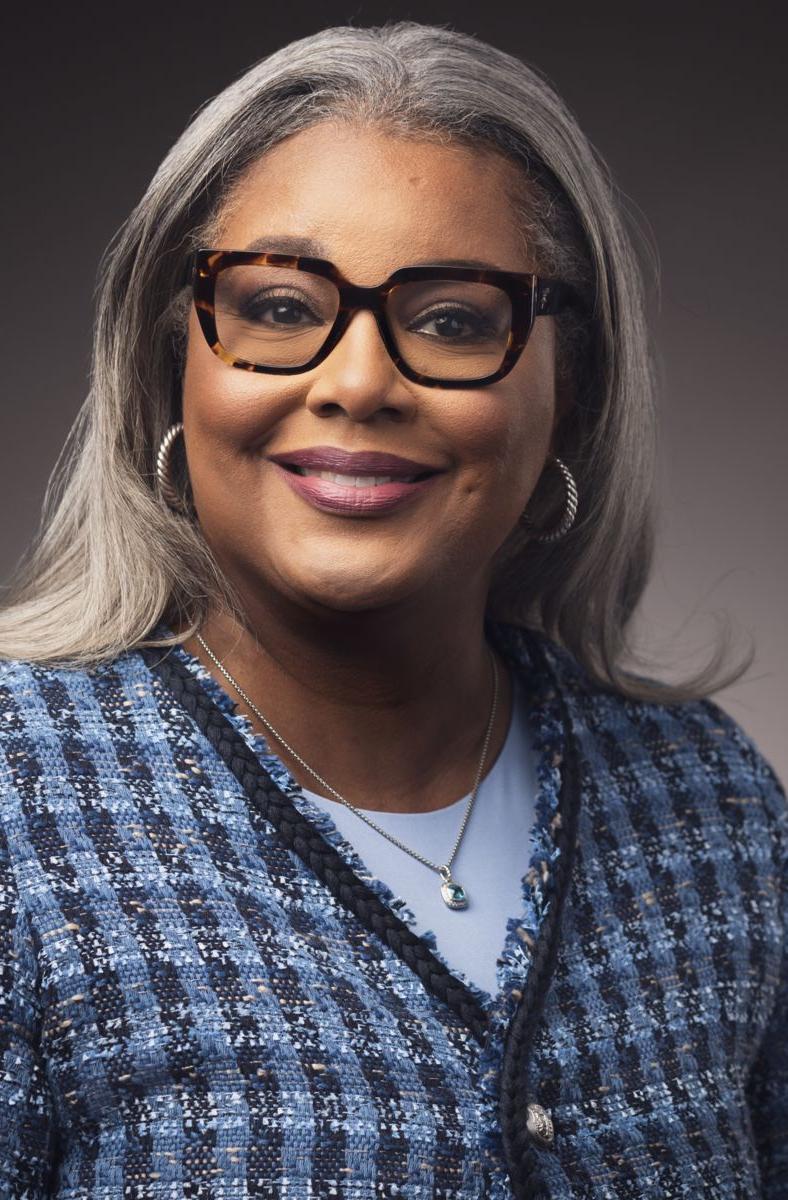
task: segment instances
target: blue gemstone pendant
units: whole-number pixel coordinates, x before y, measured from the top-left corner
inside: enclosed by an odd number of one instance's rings
[[[452,909],[464,909],[468,907],[468,895],[464,888],[458,883],[452,879],[449,870],[443,870],[443,882],[441,886],[441,894],[446,905]]]

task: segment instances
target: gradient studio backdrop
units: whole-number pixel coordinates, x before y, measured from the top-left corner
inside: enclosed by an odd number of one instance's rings
[[[551,79],[608,163],[633,215],[658,249],[660,292],[651,269],[650,305],[661,376],[660,536],[657,563],[637,624],[644,644],[665,663],[665,678],[707,658],[719,614],[729,613],[740,650],[754,637],[758,654],[745,680],[714,697],[753,735],[784,781],[788,780],[787,496],[785,466],[788,425],[784,364],[786,164],[781,113],[785,112],[784,30],[749,7],[745,13],[715,10],[712,31],[700,4],[677,7],[580,3],[512,5],[427,2],[414,6],[372,3],[304,5],[165,3],[153,5],[18,6],[5,20],[4,91],[14,113],[6,144],[6,184],[0,197],[4,235],[4,393],[0,410],[0,581],[4,581],[37,527],[46,482],[87,388],[94,283],[99,256],[194,111],[255,61],[291,40],[332,24],[376,25],[394,17],[446,24],[479,36],[531,62]]]

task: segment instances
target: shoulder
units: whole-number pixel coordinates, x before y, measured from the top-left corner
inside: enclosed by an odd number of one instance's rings
[[[2,659],[0,665],[0,738],[19,721],[31,732],[56,725],[65,718],[69,709],[89,704],[95,688],[96,681],[124,662],[127,656],[94,669],[44,664],[21,659]]]
[[[0,659],[0,707],[12,708],[16,704],[22,709],[36,708],[44,698],[57,693],[71,697],[76,704],[80,698],[87,699],[110,679],[130,680],[146,672],[142,656],[131,648],[107,661],[88,667],[71,664],[42,663],[24,659]]]
[[[644,795],[667,789],[691,805],[724,813],[735,820],[733,811],[749,809],[788,852],[788,803],[784,784],[754,739],[730,713],[709,698],[672,702],[630,697],[599,683],[567,649],[537,631],[505,627],[502,632],[505,650],[527,670],[541,662],[565,704],[590,773],[610,783],[622,786],[627,775]]]
[[[0,660],[0,803],[3,807],[24,801],[30,804],[39,803],[43,794],[54,795],[67,781],[94,769],[98,774],[108,769],[106,748],[129,717],[140,682],[144,682],[146,670],[140,656],[130,652],[92,668],[50,665],[19,659]]]

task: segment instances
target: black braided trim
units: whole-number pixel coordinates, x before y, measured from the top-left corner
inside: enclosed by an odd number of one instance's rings
[[[561,817],[555,840],[560,852],[553,875],[546,886],[552,900],[542,926],[520,1001],[508,1028],[501,1073],[499,1113],[504,1147],[515,1200],[544,1200],[549,1193],[538,1169],[537,1151],[526,1125],[529,1098],[528,1057],[535,1030],[542,1013],[557,959],[562,912],[569,888],[575,855],[581,796],[578,752],[567,708],[558,683],[541,645],[533,648],[547,677],[552,677],[559,702],[563,726],[564,758],[558,808]]]
[[[241,784],[245,792],[266,820],[274,826],[283,844],[295,852],[344,907],[354,914],[366,928],[381,938],[418,976],[426,988],[460,1016],[479,1043],[484,1044],[489,1026],[487,1013],[466,986],[452,975],[436,957],[428,945],[385,904],[351,869],[312,823],[299,811],[266,771],[253,751],[196,677],[169,651],[161,658],[160,648],[141,646],[138,650],[151,671],[156,673],[199,727]]]

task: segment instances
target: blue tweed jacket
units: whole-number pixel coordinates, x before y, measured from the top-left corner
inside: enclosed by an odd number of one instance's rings
[[[540,786],[532,845],[523,847],[522,908],[510,917],[493,997],[448,968],[434,939],[416,936],[407,902],[369,873],[328,817],[314,806],[225,692],[186,650],[134,650],[93,671],[45,668],[21,661],[0,663],[0,1197],[70,1200],[242,1200],[251,1196],[503,1200],[513,1195],[566,1200],[776,1200],[788,1197],[788,964],[786,944],[788,813],[784,791],[767,762],[733,719],[709,701],[667,706],[625,700],[594,685],[570,655],[539,634],[491,623],[489,632],[529,690]]]

